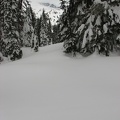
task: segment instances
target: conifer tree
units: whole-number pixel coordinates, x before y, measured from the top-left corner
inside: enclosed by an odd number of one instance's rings
[[[52,40],[51,33],[52,32],[51,29],[52,31],[50,20],[46,13],[45,14],[45,10],[44,9],[40,19],[41,20],[41,24],[40,27],[41,25],[40,32],[40,37],[41,43],[40,44],[41,46],[45,46],[50,44]]]
[[[60,0],[60,4],[61,4],[60,8],[64,10],[65,10],[67,5],[66,6],[67,2],[68,1],[62,0]]]
[[[11,1],[5,0],[0,0],[0,52],[4,55],[2,56],[8,57],[12,60],[20,59],[22,56],[22,51],[20,48],[23,46],[31,46],[33,40],[35,42],[37,37],[35,37],[35,25],[36,21],[35,14],[32,9],[30,4],[28,0],[9,0]]]
[[[69,2],[69,6],[65,8],[63,14],[60,19],[59,21],[60,31],[59,35],[61,43],[62,42],[64,41],[64,46],[66,49],[65,53],[66,52],[69,53],[75,50],[76,49],[75,45],[76,41],[75,41],[77,36],[75,34],[74,29],[75,31],[75,27],[77,24],[77,18],[76,18],[77,14],[77,6],[79,1],[70,0]],[[75,17],[76,19],[76,20],[75,22]],[[81,4],[81,1],[80,2]],[[75,49],[72,49],[73,48]]]
[[[40,36],[41,30],[40,32],[41,28],[41,19],[37,18],[36,23],[35,29],[37,37],[38,37],[38,41],[39,47],[41,42]]]
[[[96,50],[100,53],[98,54],[103,54],[107,56],[109,56],[110,52],[112,52],[117,49],[117,38],[119,34],[120,25],[120,21],[119,16],[118,16],[107,2],[102,2],[104,3],[98,3],[93,6],[88,10],[91,11],[87,13],[84,18],[81,25],[78,29],[78,31],[77,31],[80,37],[81,45],[78,47],[82,50],[79,52],[83,52],[83,54],[87,55],[91,54]]]
[[[49,38],[48,45],[52,44],[52,38],[53,40],[52,35],[52,27],[50,19],[48,21],[48,36]]]
[[[18,0],[18,19],[17,17],[18,21],[17,19],[18,23],[18,30],[19,34],[20,44],[22,46],[21,33],[23,30],[24,19],[23,12],[24,12],[22,8],[23,8],[23,1],[25,0]]]
[[[4,45],[2,45],[2,47],[5,46],[5,49],[2,51],[4,56],[7,56],[5,57],[9,56],[11,60],[13,60],[18,59],[22,57],[22,53],[20,49],[19,42],[20,44],[18,29],[18,18],[17,20],[18,16],[18,0],[7,1],[5,0],[1,0],[1,8],[3,8],[2,12],[1,10],[2,24],[1,30],[2,32],[2,40]]]
[[[70,3],[67,10],[66,15],[66,17],[63,13],[63,16],[61,24],[62,28],[60,32],[61,36],[61,40],[66,41],[64,42],[65,52],[80,52],[82,55],[87,56],[91,54],[96,50],[97,50],[99,54],[105,54],[103,55],[109,56],[110,52],[112,52],[115,50],[117,50],[117,48],[119,45],[119,39],[120,21],[119,16],[115,10],[114,11],[115,6],[118,6],[119,2],[120,1],[115,0],[115,3],[117,2],[117,4],[112,4],[114,3],[114,1],[110,1],[100,2],[101,3],[94,1],[84,1],[86,0],[80,1],[78,0],[74,1],[70,0]],[[70,24],[70,29],[69,26],[69,22]],[[73,36],[73,37],[71,36],[72,34]],[[66,24],[65,22],[66,19]]]
[[[29,5],[26,9],[25,13],[24,14],[24,22],[23,29],[22,33],[23,45],[26,46],[30,47],[33,39],[34,33],[34,29],[32,23],[32,17],[31,12],[31,8]]]
[[[53,26],[52,39],[52,44],[60,43],[59,36],[59,25],[55,25]]]

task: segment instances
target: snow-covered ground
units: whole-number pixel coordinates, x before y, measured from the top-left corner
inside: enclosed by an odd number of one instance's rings
[[[62,51],[63,51],[62,44],[56,44],[58,45],[53,45],[41,48],[39,52],[33,55],[14,62],[12,62],[0,65],[0,120],[120,120],[120,57],[99,57],[93,56],[86,58],[79,57],[75,58],[71,58],[65,55]]]

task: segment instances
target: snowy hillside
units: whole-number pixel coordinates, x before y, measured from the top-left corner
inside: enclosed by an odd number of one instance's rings
[[[56,24],[56,23],[58,19],[62,13],[63,12],[60,8],[53,4],[40,2],[38,1],[31,1],[31,5],[36,14],[37,18],[38,16],[39,18],[42,13],[43,9],[44,9],[50,18],[51,20],[52,25]]]
[[[0,65],[0,120],[120,120],[120,63],[120,57],[99,57],[95,55],[88,58],[81,58],[79,57],[75,58],[71,58],[63,53],[62,43],[57,45],[53,45],[45,47],[40,49],[40,51],[32,56],[13,62],[6,64]],[[25,57],[27,53],[24,53]]]

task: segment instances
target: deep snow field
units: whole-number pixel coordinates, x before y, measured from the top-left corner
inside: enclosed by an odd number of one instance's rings
[[[120,120],[120,57],[106,57],[98,56],[94,55],[86,58],[78,57],[72,57],[66,56],[63,52],[62,44],[56,44],[58,45],[53,45],[41,48],[39,52],[34,54],[31,52],[28,56],[29,49],[24,49],[24,58],[20,60],[0,65],[0,120]]]

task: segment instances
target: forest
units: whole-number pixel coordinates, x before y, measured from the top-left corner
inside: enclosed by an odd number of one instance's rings
[[[120,0],[48,0],[0,0],[0,120],[120,120]],[[47,3],[38,3],[43,1]],[[59,4],[58,8],[55,2]]]
[[[69,0],[69,2],[64,0],[60,0],[61,4],[60,8],[64,11],[58,20],[56,25],[52,25],[50,19],[47,15],[44,9],[43,10],[42,15],[38,18],[32,8],[28,0],[10,0],[12,1],[5,0],[1,0],[0,3],[0,61],[2,61],[2,57],[6,57],[13,61],[22,58],[23,53],[21,49],[23,47],[31,47],[36,53],[39,49],[37,48],[45,46],[58,43],[63,42],[64,51],[66,54],[70,54],[74,56],[78,53],[83,56],[86,57],[92,54],[96,51],[99,54],[103,55],[108,56],[112,53],[116,52],[120,52],[120,15],[119,10],[120,12],[119,4],[120,6],[120,0]]]

